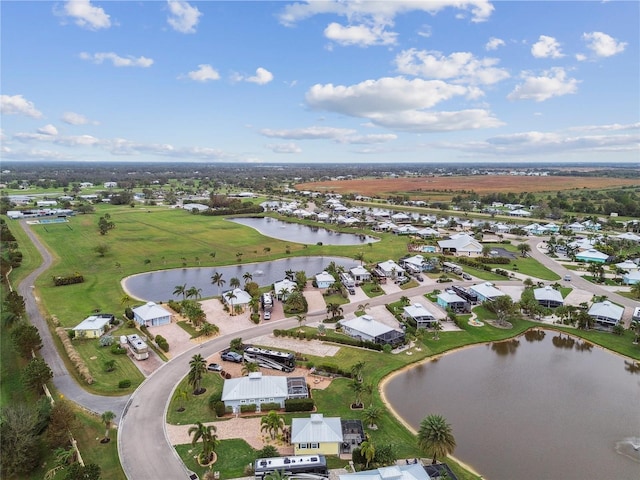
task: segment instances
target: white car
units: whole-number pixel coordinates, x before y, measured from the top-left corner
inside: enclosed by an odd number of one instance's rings
[[[265,311],[263,316],[264,320],[270,320],[271,318],[271,312],[269,311]]]

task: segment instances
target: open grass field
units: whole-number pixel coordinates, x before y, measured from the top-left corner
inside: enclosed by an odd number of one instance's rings
[[[312,182],[296,185],[296,189],[330,192],[345,194],[356,194],[373,197],[381,197],[408,194],[412,196],[424,196],[432,193],[436,193],[441,196],[445,191],[453,195],[463,192],[474,192],[480,195],[485,195],[490,193],[527,192],[533,193],[552,192],[581,189],[598,189],[638,185],[639,181],[635,179],[559,176],[523,176],[479,175],[477,176],[446,176],[399,178],[377,178],[331,181]]]

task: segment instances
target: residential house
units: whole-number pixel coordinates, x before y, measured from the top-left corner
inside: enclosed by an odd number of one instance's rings
[[[626,261],[618,263],[617,262],[614,266],[618,269],[623,270],[629,272],[636,271],[640,269],[640,265],[639,265],[634,262],[630,260],[626,260]]]
[[[326,271],[324,271],[315,275],[315,280],[318,288],[328,288],[335,283],[335,278],[330,274]]]
[[[521,217],[528,217],[532,215],[529,211],[522,209],[516,209],[508,212],[509,217],[510,216]]]
[[[592,317],[597,325],[606,328],[611,328],[618,324],[622,318],[624,312],[624,308],[605,300],[606,301],[595,303],[593,304],[588,311],[588,315]]]
[[[430,476],[420,462],[416,462],[385,467],[381,467],[374,470],[368,470],[349,473],[339,475],[339,480],[431,480]]]
[[[261,405],[265,403],[278,403],[282,409],[285,405],[285,400],[292,398],[307,398],[309,394],[305,377],[265,376],[260,372],[253,372],[246,376],[224,380],[221,399],[227,407],[231,407],[234,413],[239,413],[241,405],[256,405],[257,411],[260,411]]]
[[[605,263],[610,256],[595,249],[590,249],[577,253],[575,256],[576,260],[578,261],[596,263]]]
[[[387,344],[396,345],[404,342],[405,335],[403,331],[396,330],[389,326],[375,320],[370,315],[365,315],[349,320],[340,320],[339,322],[344,332],[350,336],[365,341],[381,344]]]
[[[139,325],[143,325],[148,327],[164,325],[171,323],[171,314],[167,310],[153,302],[149,302],[139,307],[133,308],[134,319]]]
[[[551,308],[555,308],[564,304],[564,300],[562,296],[561,292],[555,289],[550,286],[545,286],[545,287],[534,289],[534,297],[538,304],[544,307]]]
[[[340,417],[325,417],[320,413],[311,414],[309,418],[293,418],[291,421],[291,443],[294,447],[294,455],[316,454],[331,455],[339,455],[343,437],[342,425]]]
[[[75,333],[76,338],[98,338],[104,334],[108,329],[110,322],[114,319],[114,315],[110,314],[99,314],[95,315],[92,315],[86,318],[79,324],[72,329]]]
[[[350,269],[349,271],[351,275],[354,279],[357,285],[364,282],[370,281],[371,277],[371,273],[363,266],[357,266]]]
[[[446,253],[457,255],[465,255],[469,256],[474,255],[482,255],[482,244],[469,235],[464,233],[462,233],[450,237],[449,239],[441,240],[437,242],[439,247],[443,253],[448,254]]]
[[[640,243],[640,235],[635,234],[631,232],[625,232],[623,233],[615,236],[614,238],[621,240],[627,240],[635,242]]]
[[[640,307],[636,307],[632,315],[632,321],[639,322],[640,322]]]
[[[286,277],[284,280],[274,282],[274,292],[277,299],[283,302],[287,300],[288,296],[296,290],[297,284]]]
[[[430,227],[425,227],[425,228],[418,230],[415,234],[419,236],[424,239],[425,238],[432,238],[439,237],[440,233],[436,230]]]
[[[496,288],[491,282],[485,282],[480,284],[469,287],[469,290],[477,295],[479,302],[489,301],[493,300],[500,296],[504,296],[505,293]]]
[[[376,270],[382,274],[385,278],[394,280],[403,278],[405,275],[405,270],[399,265],[395,262],[391,260],[386,261],[377,264]]]
[[[465,299],[461,297],[452,290],[446,290],[438,294],[436,298],[437,304],[446,309],[450,309],[457,313],[464,313],[470,311],[470,304]]]
[[[418,254],[413,256],[402,259],[400,261],[401,266],[409,272],[414,274],[422,272],[424,268],[425,258],[421,255]]]
[[[238,309],[244,311],[247,307],[251,300],[251,295],[246,291],[239,288],[235,288],[235,289],[227,291],[222,294],[222,300],[234,311]]]
[[[640,283],[640,271],[636,270],[635,271],[631,271],[627,273],[622,276],[622,280],[625,285],[633,285],[639,283]]]
[[[411,319],[416,322],[416,328],[432,328],[434,324],[438,322],[434,314],[426,308],[426,307],[419,303],[408,306],[403,307],[403,317],[406,319]]]

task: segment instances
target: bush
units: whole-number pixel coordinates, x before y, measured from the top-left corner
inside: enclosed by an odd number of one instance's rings
[[[82,275],[78,273],[76,273],[73,275],[65,277],[59,276],[54,276],[53,278],[54,286],[62,286],[75,284],[84,282],[84,279]]]
[[[112,335],[105,335],[101,337],[100,336],[99,343],[101,347],[111,346],[114,342],[114,339]]]
[[[129,319],[128,321],[127,319],[126,326],[128,328],[135,328],[136,326],[135,321],[133,319]],[[126,316],[126,313],[125,314]]]
[[[160,349],[164,351],[164,352],[168,352],[170,347],[167,341],[164,337],[160,337],[160,339],[156,339],[156,343]]]
[[[280,404],[276,402],[266,402],[260,404],[260,409],[262,412],[277,411],[281,409],[282,408]]]
[[[244,405],[240,405],[240,413],[251,413],[256,412],[257,408],[257,405],[255,404],[248,404]]]
[[[293,412],[312,411],[315,405],[313,399],[309,398],[297,398],[293,399],[289,399],[285,400],[285,412]]]
[[[126,379],[119,381],[118,387],[122,389],[127,388],[129,388],[131,385],[131,380],[127,379]]]
[[[226,412],[226,408],[224,402],[220,401],[216,401],[214,404],[214,410],[216,414],[217,417],[222,417],[224,416]]]
[[[118,344],[115,344],[111,346],[111,353],[114,354],[119,355],[126,354],[127,352],[127,350]]]

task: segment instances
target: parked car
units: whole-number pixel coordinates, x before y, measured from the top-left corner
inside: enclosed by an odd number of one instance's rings
[[[564,281],[571,281],[571,275],[568,274],[564,276]]]
[[[271,312],[269,311],[264,311],[264,312],[263,316],[264,320],[270,320],[271,318]]]
[[[416,275],[415,277],[417,281],[421,282],[425,280],[424,279],[421,275]]]
[[[206,370],[218,372],[223,370],[222,366],[216,363],[209,363]]]
[[[229,361],[236,363],[242,363],[243,359],[243,356],[237,352],[229,351],[230,352],[225,352],[221,354],[221,356],[222,360]]]
[[[472,280],[472,276],[469,274],[465,272],[466,273],[462,273],[462,278],[465,280]]]

